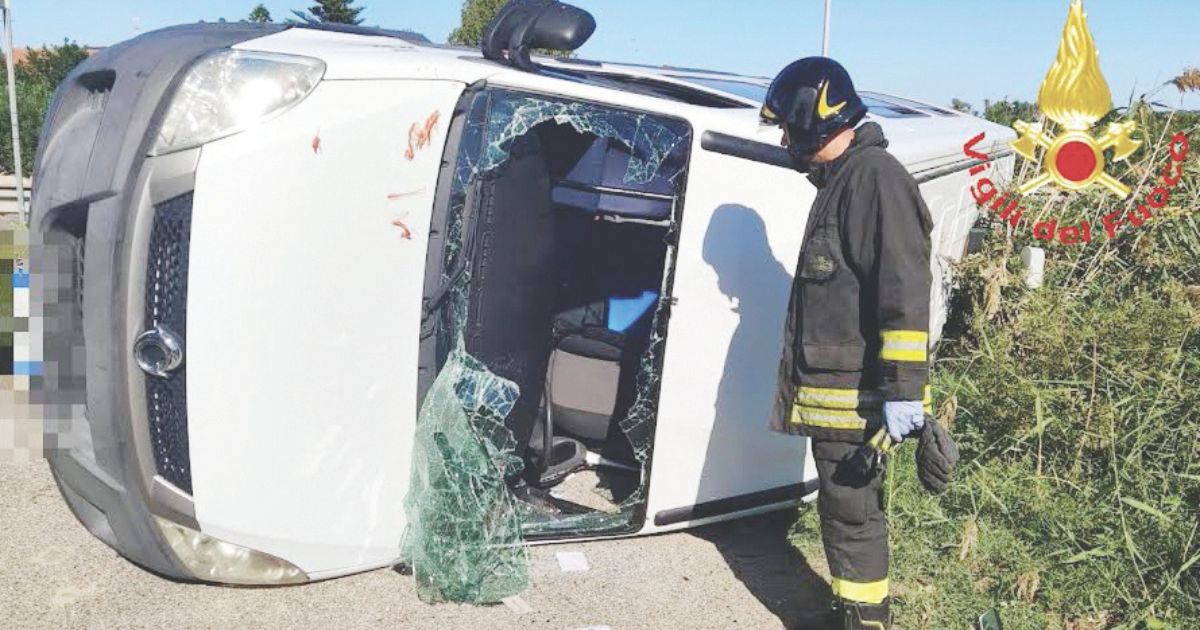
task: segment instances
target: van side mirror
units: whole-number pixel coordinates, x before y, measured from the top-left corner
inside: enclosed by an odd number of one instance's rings
[[[596,22],[593,16],[583,9],[554,0],[509,0],[484,31],[481,46],[484,57],[490,60],[508,63],[525,71],[536,72],[538,67],[530,60],[530,51],[537,49],[575,51],[589,40],[596,28]]]

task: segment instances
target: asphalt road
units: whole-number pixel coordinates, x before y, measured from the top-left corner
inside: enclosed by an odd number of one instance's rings
[[[484,629],[533,628],[575,630],[587,628],[636,629],[764,629],[820,627],[811,620],[830,597],[822,558],[805,559],[786,542],[786,533],[796,514],[784,513],[703,528],[695,532],[591,543],[534,547],[531,586],[521,597],[530,610],[520,613],[506,606],[426,605],[417,599],[412,578],[387,570],[296,587],[245,589],[175,583],[150,574],[122,559],[78,524],[63,502],[43,460],[26,463],[0,463],[0,628],[403,628]],[[563,573],[554,554],[561,551],[583,551],[591,568],[584,573]]]

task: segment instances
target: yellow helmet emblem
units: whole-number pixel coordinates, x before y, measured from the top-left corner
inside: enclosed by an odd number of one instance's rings
[[[846,105],[845,101],[833,106],[828,105],[827,92],[829,81],[827,80],[822,83],[817,104],[817,112],[821,119],[828,119],[838,114]]]

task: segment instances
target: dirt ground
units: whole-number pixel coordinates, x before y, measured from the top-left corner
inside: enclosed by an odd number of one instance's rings
[[[119,557],[80,525],[66,507],[43,460],[0,463],[0,626],[7,628],[410,628],[481,629],[540,628],[560,630],[607,629],[745,629],[818,628],[815,618],[830,597],[822,559],[805,559],[785,540],[796,513],[792,511],[699,529],[693,532],[624,540],[536,547],[532,552],[532,585],[521,597],[530,610],[519,612],[507,606],[426,605],[417,599],[412,578],[388,569],[299,587],[240,589],[176,583],[151,575]],[[558,565],[556,552],[583,551],[591,568],[584,573],[563,573]]]

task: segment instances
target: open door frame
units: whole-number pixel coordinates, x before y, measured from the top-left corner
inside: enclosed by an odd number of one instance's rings
[[[805,438],[778,434],[769,430],[769,416],[776,387],[784,323],[794,268],[815,190],[799,172],[786,168],[777,146],[725,135],[726,142],[714,147],[706,120],[692,120],[696,132],[679,243],[673,307],[666,354],[645,533],[684,528],[784,508],[816,493],[816,475]]]

